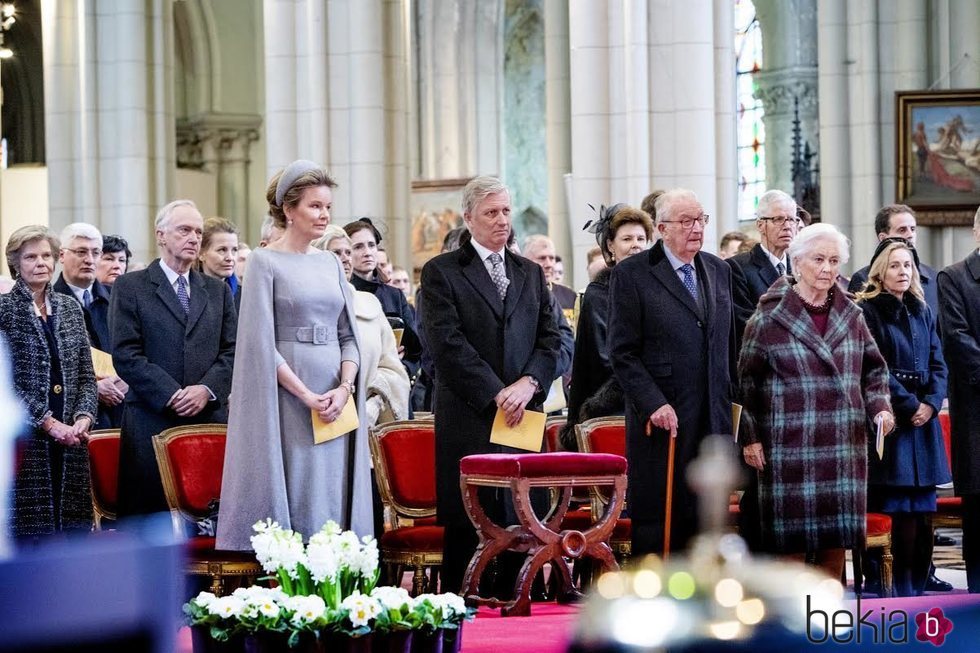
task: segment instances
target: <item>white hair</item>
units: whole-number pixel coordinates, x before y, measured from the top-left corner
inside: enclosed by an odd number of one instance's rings
[[[540,248],[551,246],[550,247],[554,248],[554,243],[548,236],[541,234],[533,234],[526,237],[521,248],[521,249],[527,257],[533,256],[532,252],[536,252]]]
[[[679,188],[674,188],[666,191],[657,198],[655,202],[655,210],[657,223],[669,221],[673,219],[673,215],[674,207],[678,202],[686,200],[696,202],[700,205],[700,201],[695,193],[689,189]]]
[[[756,214],[758,218],[771,216],[774,207],[786,204],[792,205],[792,211],[794,215],[796,214],[797,204],[794,198],[781,190],[774,189],[767,191],[760,197],[757,208]]]
[[[177,208],[184,206],[197,210],[196,204],[192,201],[187,199],[181,199],[170,202],[160,209],[157,214],[155,220],[155,231],[165,231],[169,224],[171,217]]]
[[[841,265],[846,264],[849,259],[850,240],[834,226],[826,223],[815,223],[801,229],[796,237],[789,246],[787,250],[787,255],[794,269],[796,268],[796,261],[812,251],[815,247],[817,242],[823,240],[833,240],[837,246]]]
[[[73,240],[77,238],[81,238],[96,241],[100,250],[103,245],[103,241],[102,234],[95,226],[88,223],[80,222],[70,224],[63,228],[60,234],[61,247],[70,247]]]

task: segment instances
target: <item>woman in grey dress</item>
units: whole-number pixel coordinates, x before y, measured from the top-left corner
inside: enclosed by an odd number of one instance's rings
[[[268,518],[309,538],[330,518],[361,536],[373,534],[369,455],[365,427],[324,443],[314,445],[312,420],[335,421],[351,394],[357,399],[358,415],[364,414],[352,296],[338,259],[309,245],[322,234],[329,223],[334,181],[317,164],[301,160],[293,163],[272,179],[267,194],[270,215],[284,232],[282,239],[250,255],[240,313],[217,534],[217,549],[249,550],[253,523]]]

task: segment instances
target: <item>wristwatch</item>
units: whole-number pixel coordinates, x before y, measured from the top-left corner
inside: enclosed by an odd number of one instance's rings
[[[536,378],[530,375],[525,375],[535,387],[535,391],[538,391],[542,388]]]
[[[353,397],[355,393],[355,387],[353,382],[345,379],[346,380],[342,380],[340,385],[348,389],[349,395]]]

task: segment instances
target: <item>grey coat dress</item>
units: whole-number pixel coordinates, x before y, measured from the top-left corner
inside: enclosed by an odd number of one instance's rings
[[[313,392],[322,393],[339,386],[341,360],[359,361],[352,296],[338,260],[330,253],[295,254],[259,249],[249,258],[242,298],[217,533],[217,549],[249,550],[253,523],[268,518],[309,538],[331,519],[363,536],[373,534],[369,453],[365,419],[358,430],[325,443],[313,445],[311,410],[278,383],[276,369],[284,361]],[[356,398],[359,415],[364,415],[363,381],[358,374]]]

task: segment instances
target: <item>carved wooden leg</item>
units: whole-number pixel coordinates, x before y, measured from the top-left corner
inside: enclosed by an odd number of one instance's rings
[[[891,552],[890,543],[882,547],[882,562],[881,569],[882,597],[889,598],[893,596],[893,556]]]
[[[426,579],[425,574],[425,567],[419,562],[414,568],[412,587],[412,596],[415,597],[423,593],[425,589],[425,583]]]

